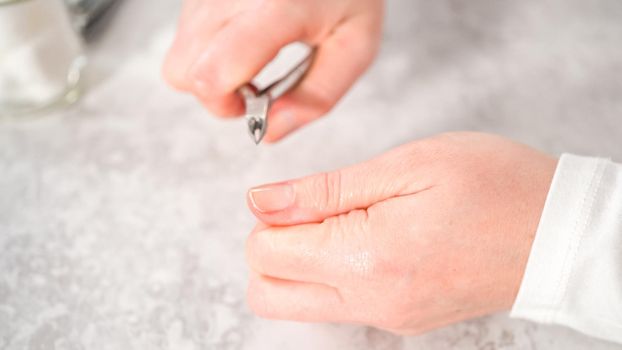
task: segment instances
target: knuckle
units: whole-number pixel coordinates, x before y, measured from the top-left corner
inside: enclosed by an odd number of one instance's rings
[[[326,191],[327,203],[329,205],[336,209],[339,209],[343,207],[342,198],[342,182],[342,174],[340,170],[338,170],[325,174],[325,180],[327,192]]]
[[[346,244],[352,245],[352,237],[361,238],[361,244],[365,241],[364,237],[368,231],[368,213],[364,210],[354,210],[347,213],[330,217],[324,220],[323,224],[332,232],[333,236],[341,235],[343,240],[349,240],[346,242],[339,242]],[[376,265],[377,263],[376,259],[370,258],[370,263]],[[362,249],[366,247],[351,247],[354,249]]]
[[[357,210],[328,218],[322,223],[328,233],[325,237],[331,241],[326,244],[346,248],[338,255],[342,265],[345,269],[342,275],[355,281],[371,281],[382,276],[382,262],[379,258],[376,247],[370,246],[369,233],[368,216],[365,210]]]
[[[342,179],[341,171],[336,171],[334,172],[329,172],[323,173],[315,178],[312,191],[316,194],[316,203],[314,203],[320,211],[328,211],[337,210],[342,207],[341,183]]]

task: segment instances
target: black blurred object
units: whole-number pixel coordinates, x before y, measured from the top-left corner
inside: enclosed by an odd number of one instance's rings
[[[93,40],[104,27],[108,20],[121,2],[121,0],[66,0],[66,2],[72,12],[76,28],[87,41]]]

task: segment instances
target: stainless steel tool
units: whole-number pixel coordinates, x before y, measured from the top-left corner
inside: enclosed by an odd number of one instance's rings
[[[311,50],[309,54],[289,72],[284,76],[265,88],[259,91],[250,83],[245,85],[239,89],[239,93],[244,99],[246,112],[245,115],[251,137],[256,144],[259,144],[267,132],[268,124],[267,116],[272,103],[284,94],[296,86],[302,79],[311,66],[315,54],[315,50]]]

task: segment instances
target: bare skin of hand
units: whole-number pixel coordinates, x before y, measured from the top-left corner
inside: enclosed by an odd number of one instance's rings
[[[404,145],[368,162],[336,171],[250,189],[248,197],[249,207],[261,222],[247,239],[247,258],[252,273],[248,293],[248,304],[260,317],[315,322],[338,322],[364,324],[402,334],[416,334],[455,322],[509,309],[515,300],[557,161],[538,151],[496,136],[474,133],[450,133]]]
[[[176,37],[163,67],[163,75],[170,84],[180,90],[195,94],[210,111],[220,116],[236,116],[243,113],[243,102],[236,92],[239,87],[253,79],[278,53],[281,48],[293,42],[303,42],[317,48],[317,54],[310,71],[298,87],[278,100],[269,112],[270,126],[265,139],[268,143],[277,141],[294,130],[328,112],[333,107],[371,63],[378,49],[380,40],[383,14],[383,0],[185,0]]]

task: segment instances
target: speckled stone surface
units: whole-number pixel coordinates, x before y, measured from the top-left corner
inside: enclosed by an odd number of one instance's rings
[[[245,207],[244,192],[253,185],[345,166],[370,157],[406,141],[449,130],[478,130],[501,134],[556,154],[564,151],[622,159],[622,4],[619,0],[511,1],[487,0],[454,1],[390,0],[384,47],[375,65],[329,117],[273,147],[254,147],[240,121],[226,121],[210,117],[193,98],[172,91],[159,79],[159,65],[171,35],[177,1],[130,0],[123,4],[104,36],[92,46],[88,93],[75,107],[39,119],[0,122],[0,350],[194,349],[565,349],[619,350],[621,346],[597,340],[560,327],[539,325],[498,315],[455,325],[417,337],[398,337],[366,327],[266,321],[255,318],[245,306],[244,297],[247,274],[243,251],[245,237],[255,222]]]

